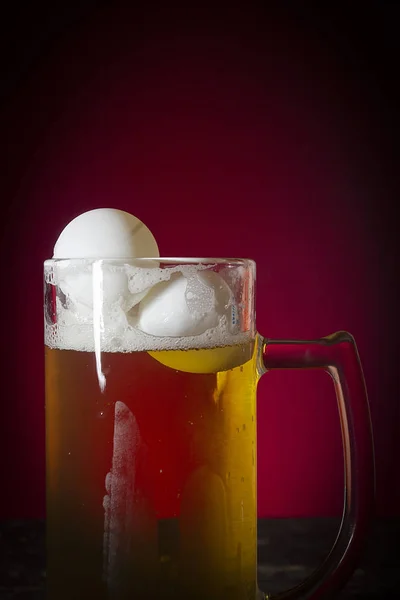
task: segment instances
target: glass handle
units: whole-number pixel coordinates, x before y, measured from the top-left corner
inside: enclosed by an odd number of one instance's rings
[[[375,499],[375,472],[372,427],[365,383],[357,349],[354,338],[347,332],[341,331],[316,341],[286,341],[265,339],[262,347],[264,364],[267,371],[274,369],[300,369],[317,368],[324,369],[332,376],[335,386],[340,418],[344,456],[344,507],[341,525],[335,542],[327,558],[304,582],[285,592],[274,595],[267,595],[268,599],[277,600],[303,598],[315,600],[329,597],[339,590],[349,579],[356,567],[373,512]]]

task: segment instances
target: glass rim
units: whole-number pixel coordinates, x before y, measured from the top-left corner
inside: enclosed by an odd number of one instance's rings
[[[123,257],[75,257],[71,258],[53,258],[44,260],[44,266],[53,266],[57,264],[77,264],[97,262],[109,264],[114,263],[132,263],[139,267],[141,263],[145,264],[157,262],[164,264],[177,265],[189,265],[202,264],[209,265],[222,264],[234,266],[255,266],[255,262],[253,259],[245,258],[211,257]]]

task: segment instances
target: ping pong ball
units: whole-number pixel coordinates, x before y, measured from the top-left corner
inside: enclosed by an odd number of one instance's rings
[[[230,290],[224,280],[215,272],[199,271],[195,277],[186,278],[182,273],[174,274],[169,281],[161,282],[153,287],[139,305],[137,327],[149,335],[161,337],[183,337],[200,335],[210,329],[218,326],[220,319],[230,309]]]
[[[201,335],[219,326],[221,319],[225,317],[227,325],[231,316],[232,306],[232,294],[226,282],[214,271],[198,271],[195,276],[187,277],[183,274],[174,274],[169,281],[162,282],[154,286],[139,305],[137,327],[149,335],[161,337],[188,337]],[[249,360],[249,345],[241,345],[201,348],[196,350],[148,351],[150,355],[165,366],[181,371],[195,373],[213,373],[233,369]]]
[[[65,259],[82,258],[91,258],[95,259],[108,258],[125,258],[158,257],[159,251],[155,238],[147,227],[136,217],[122,210],[107,208],[102,208],[86,212],[73,219],[62,231],[54,247],[53,258]]]
[[[61,233],[54,247],[53,259],[124,259],[150,257],[159,257],[159,250],[154,237],[148,228],[136,217],[122,210],[107,208],[102,208],[85,212],[71,221]],[[100,293],[101,302],[110,305],[117,303],[126,312],[142,299],[143,294],[131,294],[128,288],[128,280],[122,265],[114,266],[105,262],[101,268],[101,279],[96,282],[93,273],[73,263],[65,268],[60,268],[60,286],[62,290],[80,312],[85,313],[93,309],[93,294]]]
[[[217,373],[233,369],[244,364],[250,360],[252,352],[252,346],[249,344],[235,344],[237,345],[187,350],[161,351],[148,351],[148,354],[167,367],[183,372],[208,374]]]

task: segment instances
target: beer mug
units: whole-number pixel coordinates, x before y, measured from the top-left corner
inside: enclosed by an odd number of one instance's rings
[[[338,590],[355,568],[373,506],[374,474],[372,433],[365,384],[356,346],[351,334],[342,331],[315,341],[280,341],[264,338],[255,330],[255,262],[245,259],[144,258],[140,259],[53,259],[45,262],[45,327],[47,499],[47,584],[49,600],[154,600],[252,600],[272,597],[257,587],[256,389],[259,378],[273,369],[325,369],[333,378],[340,415],[345,465],[345,492],[343,517],[338,537],[326,561],[306,581],[278,598],[320,598],[326,593]]]

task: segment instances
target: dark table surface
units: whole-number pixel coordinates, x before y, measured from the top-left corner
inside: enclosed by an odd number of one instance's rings
[[[303,580],[325,557],[334,541],[339,524],[337,519],[315,518],[317,519],[259,519],[258,553],[259,557],[259,582],[260,588],[273,594],[289,588]],[[0,600],[43,600],[45,583],[45,545],[44,541],[45,523],[41,521],[8,521],[0,523]],[[388,519],[375,521],[357,569],[345,587],[337,596],[337,600],[355,599],[362,600],[385,600],[400,599],[400,519]]]

